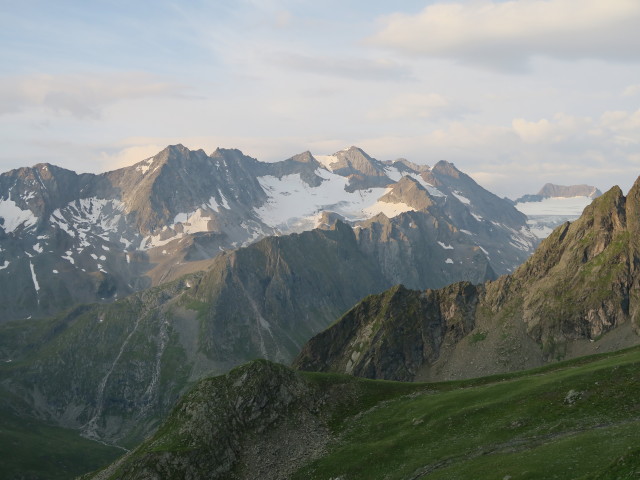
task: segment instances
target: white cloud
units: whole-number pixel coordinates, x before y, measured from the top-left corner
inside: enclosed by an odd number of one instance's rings
[[[563,59],[590,59],[640,61],[640,37],[637,26],[640,22],[640,2],[633,0],[527,0],[501,2],[492,0],[464,3],[440,3],[428,6],[418,14],[394,14],[381,19],[382,27],[369,41],[376,45],[388,47],[410,54],[429,57],[450,58],[460,62],[502,70],[522,70],[533,57],[539,55]]]
[[[374,120],[396,120],[403,119],[407,120],[422,119],[448,118],[461,116],[469,110],[459,105],[442,95],[434,93],[403,93],[390,98],[383,106],[370,110],[369,117]]]
[[[592,119],[576,117],[557,112],[552,121],[545,119],[534,121],[530,121],[520,118],[512,120],[512,127],[515,132],[524,142],[529,144],[536,143],[559,143],[567,140],[575,136],[583,136],[589,133],[592,126]]]
[[[558,113],[547,119],[513,119],[510,125],[451,122],[448,126],[419,135],[364,138],[353,141],[376,158],[395,158],[402,156],[414,162],[432,165],[441,159],[451,161],[485,187],[499,195],[513,198],[536,191],[546,182],[565,184],[588,183],[605,191],[617,183],[625,191],[640,174],[640,142],[635,139],[640,128],[640,110],[608,112],[595,119]]]
[[[634,96],[640,94],[640,84],[636,84],[632,85],[629,85],[629,86],[625,88],[622,95],[626,97],[629,96]]]
[[[601,120],[602,126],[616,133],[625,133],[638,135],[638,131],[640,131],[640,109],[634,112],[620,111],[612,111],[606,112],[602,115]]]
[[[77,118],[99,117],[103,108],[118,101],[154,97],[180,96],[184,90],[184,87],[162,80],[150,74],[130,72],[130,73],[59,75],[38,74],[0,77],[0,115],[5,114],[16,113],[31,107],[41,107],[59,114],[69,114]]]
[[[383,160],[403,157],[417,163],[432,165],[442,159],[454,162],[459,168],[496,194],[513,198],[536,191],[546,182],[565,184],[588,183],[605,191],[616,183],[626,190],[640,173],[640,144],[636,139],[640,124],[640,110],[607,112],[596,118],[573,116],[561,113],[544,118],[518,118],[503,125],[499,123],[454,121],[441,128],[416,134],[363,135],[344,132],[340,137],[330,133],[293,134],[289,136],[255,135],[238,136],[226,135],[132,137],[108,144],[40,142],[37,160],[58,163],[66,159],[66,167],[81,171],[106,171],[133,164],[157,153],[170,144],[181,143],[191,149],[202,149],[209,154],[217,147],[240,149],[246,154],[264,161],[282,160],[305,150],[318,154],[329,154],[351,145],[359,146],[376,158]],[[79,159],[75,165],[67,159]]]
[[[401,81],[411,79],[411,74],[409,69],[395,61],[384,59],[369,59],[360,57],[316,56],[294,53],[282,53],[272,56],[272,62],[286,68],[312,74],[353,79],[360,81],[364,80],[379,81]]]
[[[104,170],[114,170],[132,165],[140,161],[153,156],[165,148],[169,144],[144,143],[124,147],[117,149],[113,152],[109,153],[105,151],[100,152],[101,164],[105,166]]]

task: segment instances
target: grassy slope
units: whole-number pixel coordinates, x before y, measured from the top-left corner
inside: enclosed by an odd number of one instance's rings
[[[81,474],[101,467],[112,461],[124,452],[120,449],[108,446],[83,438],[75,431],[52,426],[36,419],[19,417],[8,409],[0,407],[0,478],[10,480],[14,479],[45,480],[60,480],[73,478]]]
[[[364,404],[350,406],[347,411],[337,412],[333,422],[337,439],[326,456],[305,467],[294,478],[397,479],[447,479],[604,478],[634,478],[640,471],[640,347],[626,351],[567,362],[527,372],[468,381],[437,384],[415,384],[410,394],[405,383],[362,381],[361,388],[369,391]],[[316,381],[328,382],[327,376],[322,374],[304,374]],[[566,399],[571,390],[576,392],[573,403]]]

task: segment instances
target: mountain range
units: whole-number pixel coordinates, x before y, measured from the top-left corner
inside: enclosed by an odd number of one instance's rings
[[[32,302],[18,305],[6,292],[5,311],[41,318],[19,319],[0,327],[0,374],[5,402],[57,426],[79,430],[85,437],[132,447],[154,428],[188,386],[203,376],[222,372],[256,357],[289,363],[308,339],[325,328],[365,296],[401,283],[413,288],[436,288],[464,279],[479,283],[515,267],[529,256],[536,241],[526,228],[526,217],[503,200],[485,190],[451,164],[439,161],[432,169],[402,161],[382,163],[353,147],[319,161],[307,153],[275,164],[263,164],[234,150],[218,150],[210,156],[171,146],[158,155],[129,168],[101,175],[82,176],[48,167],[56,175],[29,184],[42,196],[18,193],[18,180],[4,202],[47,198],[33,226],[23,221],[3,239],[19,250],[10,261],[1,282],[31,286]],[[72,287],[96,276],[115,285],[112,296],[92,304],[75,305],[93,292]],[[45,170],[41,166],[4,175],[19,179]],[[318,224],[318,229],[258,238],[269,232],[299,230]],[[68,201],[75,190],[89,198]],[[69,177],[68,187],[53,187]],[[5,225],[18,223],[6,215]],[[122,298],[133,287],[141,289]]]
[[[178,403],[156,434],[90,479],[173,478],[397,478],[543,478],[550,473],[561,479],[634,478],[640,469],[637,438],[638,347],[620,350],[638,343],[640,325],[639,271],[640,178],[625,197],[617,186],[595,200],[576,222],[560,225],[514,273],[479,285],[463,281],[437,290],[413,291],[397,285],[384,293],[367,297],[334,324],[308,342],[293,363],[302,373],[264,361],[249,363],[223,376],[203,380]],[[459,379],[443,383],[421,383],[417,380]]]
[[[357,380],[353,376],[387,380],[438,381],[501,374],[637,344],[639,234],[640,182],[625,197],[618,187],[595,199],[578,220],[561,225],[530,255],[537,241],[527,228],[527,218],[507,201],[489,193],[444,160],[429,168],[402,160],[381,163],[354,147],[323,157],[306,153],[268,165],[233,150],[218,150],[210,155],[175,146],[129,168],[98,175],[80,175],[47,165],[0,175],[9,186],[2,198],[4,268],[35,291],[32,301],[7,298],[6,311],[16,319],[0,323],[0,444],[15,452],[22,438],[36,443],[37,432],[68,440],[74,430],[84,437],[76,451],[94,451],[96,458],[114,458],[117,452],[104,444],[134,449],[94,478],[242,478],[340,478],[338,458],[354,448],[348,432],[359,431],[373,439],[377,421],[358,423],[377,410],[384,416],[415,408],[405,401],[450,388],[443,384],[375,384]],[[422,452],[407,463],[388,461],[403,478],[416,478],[447,463],[452,453],[421,464]],[[69,286],[96,276],[96,268],[114,286],[113,294],[100,297],[94,283],[75,293]],[[348,478],[371,478],[355,464],[344,462]],[[571,406],[586,394],[587,388],[563,394]],[[84,464],[53,444],[44,450],[64,454],[76,468]],[[69,284],[56,267],[48,278],[43,265],[60,267],[66,262]],[[424,422],[432,405],[409,421],[414,428]],[[288,363],[295,358],[294,368],[314,373],[298,373],[269,361]],[[210,378],[255,358],[263,358],[220,377]],[[368,454],[385,451],[367,443]],[[402,423],[397,433],[404,437],[408,427]],[[551,424],[522,432],[545,431]],[[591,416],[580,428],[591,428]],[[91,441],[103,442],[92,450]]]
[[[380,225],[358,240],[366,250],[384,257],[391,253],[373,244],[380,236],[387,236],[394,228],[409,232],[430,221],[440,238],[436,238],[449,252],[438,269],[446,271],[439,276],[449,279],[460,277],[460,264],[475,255],[487,257],[480,264],[480,271],[489,267],[497,275],[511,271],[532,253],[536,240],[526,227],[526,217],[446,162],[439,162],[432,168],[403,160],[380,162],[354,146],[329,156],[314,157],[308,151],[277,163],[260,162],[236,150],[218,149],[209,155],[176,145],[132,166],[101,174],[80,174],[45,163],[0,174],[0,321],[53,314],[78,303],[111,301],[209,267],[209,261],[224,251],[246,246],[266,236],[311,230],[340,219],[357,229]]]

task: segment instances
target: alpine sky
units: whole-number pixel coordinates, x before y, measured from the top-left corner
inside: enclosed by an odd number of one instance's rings
[[[111,170],[149,157],[169,144],[181,143],[192,149],[236,148],[263,161],[278,161],[305,150],[322,156],[355,144],[380,160],[402,157],[431,165],[442,159],[450,161],[495,193],[513,197],[536,191],[544,183],[588,183],[605,190],[617,183],[625,192],[640,173],[640,15],[638,0],[474,0],[470,1],[294,0],[141,1],[1,0],[0,13],[0,171],[46,161],[81,172]]]

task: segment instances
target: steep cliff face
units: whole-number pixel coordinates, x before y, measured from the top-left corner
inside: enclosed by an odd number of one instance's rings
[[[300,369],[343,372],[365,377],[404,380],[420,378],[446,378],[467,377],[531,367],[559,359],[637,344],[640,321],[640,270],[639,228],[640,222],[640,179],[625,197],[617,186],[596,199],[576,222],[560,226],[542,243],[533,256],[512,274],[482,285],[457,284],[437,291],[411,292],[399,288],[368,298],[349,312],[337,323],[311,340],[293,363]]]
[[[211,358],[233,364],[243,363],[247,359],[258,357],[287,362],[313,333],[319,331],[358,300],[372,291],[379,292],[390,285],[376,264],[361,251],[351,228],[339,222],[331,229],[264,239],[248,248],[238,250],[218,257],[211,268],[188,295],[207,307],[202,312],[202,340],[204,350]]]

